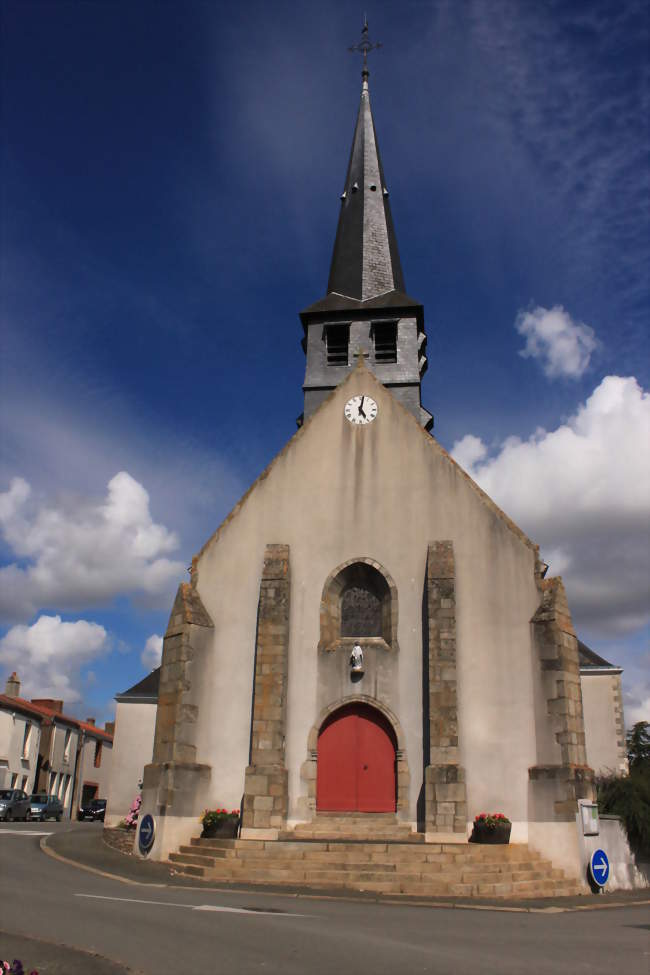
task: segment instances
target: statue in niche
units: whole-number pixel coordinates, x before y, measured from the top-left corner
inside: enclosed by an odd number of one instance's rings
[[[361,647],[358,643],[355,643],[350,654],[350,666],[352,674],[363,674],[364,670],[363,659],[363,651]]]

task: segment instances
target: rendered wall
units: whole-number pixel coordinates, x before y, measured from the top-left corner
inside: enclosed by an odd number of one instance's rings
[[[216,805],[239,805],[249,756],[251,702],[258,599],[265,544],[279,542],[290,545],[292,582],[289,651],[286,762],[289,773],[289,818],[304,818],[305,783],[300,778],[310,732],[323,708],[318,682],[319,610],[324,581],[337,565],[360,556],[374,559],[390,573],[397,588],[399,604],[398,651],[391,666],[389,707],[399,719],[411,776],[408,818],[415,823],[423,779],[422,720],[422,610],[428,542],[444,539],[452,541],[456,564],[458,715],[461,765],[466,769],[468,817],[486,808],[506,812],[514,822],[528,819],[528,768],[536,763],[534,692],[535,670],[539,665],[532,643],[530,621],[542,598],[535,580],[536,550],[366,370],[356,369],[277,458],[197,557],[193,578],[202,602],[214,624],[201,672],[193,671],[193,700],[200,708],[196,731],[197,761],[212,765],[210,791]],[[344,419],[343,405],[353,394],[369,393],[379,404],[379,415],[372,425],[355,428]],[[376,674],[367,671],[362,682],[337,691],[341,700],[376,694]]]
[[[105,821],[107,825],[115,825],[126,816],[134,799],[139,793],[145,765],[151,762],[152,757],[156,710],[156,703],[138,703],[118,702],[116,707],[115,728],[111,760],[110,781],[107,785],[108,803]]]
[[[17,712],[9,712],[2,710],[0,714],[0,788],[10,788],[13,774],[17,775],[16,788],[23,788],[23,780],[26,776],[25,790],[29,795],[34,789],[34,779],[36,768],[40,735],[40,724]],[[23,759],[23,745],[26,724],[31,724],[31,731],[27,756]]]
[[[92,783],[97,785],[97,798],[107,798],[110,780],[113,754],[113,747],[111,743],[102,739],[100,767],[95,767],[95,747],[98,740],[86,734],[80,757],[78,772],[79,785],[77,789],[79,798],[81,798],[84,783]]]
[[[581,678],[587,757],[588,763],[598,775],[627,773],[627,765],[620,674],[591,674],[583,672]]]

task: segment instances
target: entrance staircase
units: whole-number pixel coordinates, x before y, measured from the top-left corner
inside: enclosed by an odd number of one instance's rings
[[[314,822],[297,826],[294,830],[281,833],[277,840],[254,840],[192,839],[191,844],[170,855],[170,863],[177,872],[213,882],[303,887],[321,891],[330,889],[421,897],[453,897],[530,898],[577,895],[586,892],[578,882],[567,877],[525,844],[496,846],[462,843],[425,843],[423,834],[412,833],[407,825],[397,823],[394,816],[368,815],[361,817],[319,816]]]

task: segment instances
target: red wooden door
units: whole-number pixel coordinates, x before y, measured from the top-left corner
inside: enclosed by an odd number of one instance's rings
[[[317,785],[317,810],[330,811],[395,812],[395,744],[393,731],[381,714],[367,705],[350,705],[337,711],[321,730],[318,742]]]

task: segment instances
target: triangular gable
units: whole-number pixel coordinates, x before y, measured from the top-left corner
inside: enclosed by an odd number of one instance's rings
[[[363,373],[363,380],[369,387],[374,388],[374,395],[380,398],[391,396],[393,402],[407,424],[411,424],[416,436],[419,436],[425,449],[432,450],[446,463],[450,465],[463,477],[482,504],[498,517],[515,536],[538,556],[539,548],[499,507],[479,486],[430,433],[425,430],[415,418],[390,392],[375,376],[368,368],[361,355],[357,365],[341,384],[334,389],[313,414],[291,438],[256,479],[211,536],[192,559],[192,579],[194,583],[197,562],[205,552],[219,537],[223,530],[239,513],[259,484],[271,476],[280,459],[304,438],[309,436],[312,429],[334,398]]]

